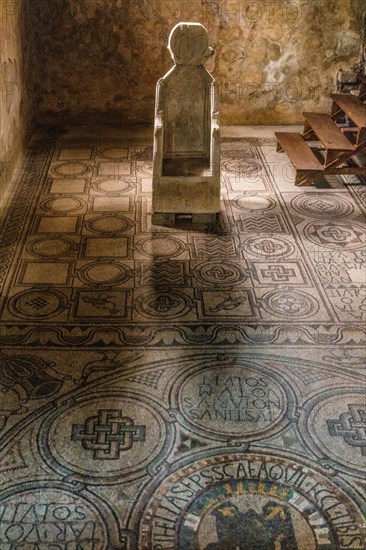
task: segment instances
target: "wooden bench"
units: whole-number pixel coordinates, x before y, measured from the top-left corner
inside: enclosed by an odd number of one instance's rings
[[[366,105],[357,97],[351,94],[332,94],[333,104],[331,117],[334,119],[338,117],[339,113],[344,112],[353,122],[356,126],[355,128],[349,127],[343,129],[344,132],[356,133],[356,150],[362,150],[366,144]]]
[[[357,97],[351,94],[332,94],[331,96],[334,102],[332,116],[332,118],[340,112],[344,112],[356,125],[359,129],[366,128],[366,105]]]
[[[308,139],[315,134],[325,148],[325,160],[324,165],[328,166],[335,162],[339,158],[341,153],[345,152],[354,153],[355,147],[346,137],[328,114],[318,113],[314,113],[304,112],[305,123],[303,135],[304,139]]]
[[[277,152],[285,151],[294,166],[296,170],[296,176],[295,185],[300,186],[313,184],[319,176],[323,173],[324,169],[306,142],[300,134],[288,132],[276,132],[275,134],[278,141]]]

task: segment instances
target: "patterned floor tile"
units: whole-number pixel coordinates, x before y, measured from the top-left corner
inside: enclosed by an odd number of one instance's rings
[[[264,550],[307,550],[364,549],[366,422],[365,362],[364,355],[366,313],[364,185],[332,181],[318,188],[294,188],[294,174],[283,155],[276,153],[272,127],[255,138],[222,138],[222,204],[217,224],[157,226],[151,224],[152,135],[136,130],[93,132],[89,138],[84,128],[58,136],[36,135],[25,172],[3,222],[0,249],[0,345],[0,550],[8,550]]]

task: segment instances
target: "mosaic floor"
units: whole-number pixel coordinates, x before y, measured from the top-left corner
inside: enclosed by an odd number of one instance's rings
[[[3,223],[1,240],[0,421],[0,550],[301,550],[364,549],[366,430],[365,363],[364,358],[366,301],[364,220],[366,185],[331,180],[316,188],[294,188],[294,173],[285,155],[275,152],[274,129],[228,129],[222,140],[222,210],[217,225],[151,226],[152,133],[112,129],[91,131],[86,128],[53,134],[46,129],[33,140],[26,169],[15,191]]]

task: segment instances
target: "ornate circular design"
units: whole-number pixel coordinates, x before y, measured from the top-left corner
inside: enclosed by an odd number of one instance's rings
[[[265,236],[261,237],[257,236],[253,236],[246,239],[243,244],[243,248],[252,255],[269,260],[270,259],[284,258],[289,256],[293,253],[295,249],[294,245],[284,238],[280,237]]]
[[[239,284],[246,280],[247,276],[241,266],[227,261],[222,262],[209,261],[211,262],[205,262],[198,265],[194,268],[194,275],[197,280],[206,285],[216,285],[221,287],[226,286],[234,286]]]
[[[106,148],[99,151],[98,152],[98,156],[112,160],[127,160],[127,152],[126,148],[120,147],[114,147],[110,148]]]
[[[31,242],[27,245],[27,251],[31,254],[38,257],[43,258],[56,258],[65,256],[69,255],[77,249],[76,243],[72,240],[64,237],[58,238],[40,238],[35,240]]]
[[[78,161],[67,161],[69,162],[64,162],[56,164],[51,167],[51,173],[60,177],[69,178],[73,178],[77,177],[82,176],[92,171],[92,166],[87,163],[82,162]]]
[[[179,391],[175,399],[185,420],[195,431],[199,430],[210,437],[222,436],[227,440],[231,438],[239,438],[247,440],[262,438],[268,433],[274,434],[280,428],[289,422],[285,415],[295,412],[289,410],[294,406],[295,398],[287,383],[277,376],[272,375],[270,371],[248,362],[242,365],[234,364],[226,365],[223,361],[219,365],[204,364],[184,374],[178,383]]]
[[[67,298],[65,295],[58,291],[52,289],[48,290],[34,290],[27,290],[16,294],[9,300],[8,307],[11,313],[18,317],[28,319],[28,318],[35,319],[50,318],[56,316],[68,307]]]
[[[153,171],[153,162],[151,161],[139,161],[137,164],[137,172],[147,176],[151,176]]]
[[[179,468],[164,479],[151,497],[139,513],[139,532],[138,549],[145,550],[156,548],[173,548],[177,550],[209,550],[249,548],[262,549],[281,548],[283,539],[289,548],[300,550],[327,550],[331,548],[346,548],[350,539],[362,543],[363,514],[358,507],[343,490],[317,470],[283,457],[258,452],[254,454],[225,454],[194,461]],[[338,521],[341,515],[344,522]]]
[[[250,146],[246,143],[238,143],[232,142],[228,143],[222,142],[221,144],[223,156],[228,159],[233,160],[239,160],[243,159],[252,158],[250,155]]]
[[[127,178],[116,179],[114,178],[107,178],[92,182],[92,187],[94,190],[104,194],[112,195],[127,192],[135,188],[135,183],[131,180]]]
[[[56,486],[45,487],[38,484],[33,488],[20,490],[14,486],[11,494],[5,494],[0,503],[0,509],[2,510],[0,534],[0,540],[1,548],[36,548],[43,549],[75,548],[87,546],[96,550],[106,550],[111,547],[108,542],[108,529],[96,506],[88,499],[75,492],[63,490]]]
[[[224,161],[222,164],[222,168],[225,172],[233,174],[237,174],[240,176],[249,176],[254,174],[258,174],[263,168],[259,162],[252,158],[244,158],[246,159]]]
[[[331,218],[339,218],[344,217],[350,214],[354,211],[353,205],[346,198],[337,196],[314,193],[307,193],[305,194],[301,194],[293,198],[291,202],[291,205],[294,210],[303,215],[323,219],[324,217]]]
[[[165,235],[155,235],[151,237],[144,238],[136,243],[136,249],[142,254],[146,256],[155,258],[160,257],[175,257],[181,254],[185,250],[184,245],[180,240],[174,237]]]
[[[121,284],[128,280],[132,275],[129,267],[123,264],[114,261],[100,262],[101,261],[88,264],[78,270],[78,278],[83,282],[87,284],[100,285],[108,285],[108,286]]]
[[[73,478],[90,483],[107,484],[140,477],[154,460],[158,460],[166,445],[167,429],[157,406],[153,406],[140,396],[136,397],[120,392],[91,395],[67,402],[64,406],[60,407],[43,422],[39,434],[40,451],[43,458],[51,467],[62,475],[73,474]]]
[[[106,214],[88,220],[85,224],[86,228],[90,231],[96,233],[107,235],[114,235],[119,233],[123,233],[129,230],[133,225],[132,221],[128,218],[124,216],[116,214],[110,214],[106,213]]]
[[[366,439],[366,419],[365,414],[366,392],[365,388],[341,388],[330,390],[317,395],[308,401],[303,408],[304,414],[301,421],[300,428],[311,448],[315,448],[319,457],[327,459],[332,466],[340,470],[353,475],[358,475],[364,478],[365,474]]]
[[[49,198],[41,202],[40,207],[44,210],[52,213],[69,212],[74,212],[79,210],[85,207],[84,201],[77,197],[65,195],[61,197]]]
[[[263,296],[263,306],[268,312],[278,317],[286,317],[291,319],[298,318],[305,318],[316,314],[319,308],[319,305],[313,297],[301,291],[290,288],[291,289],[285,289],[270,291]]]
[[[249,195],[244,195],[237,197],[233,200],[234,205],[238,208],[242,210],[256,211],[269,210],[273,209],[276,205],[275,200],[270,197],[266,197],[258,195],[253,195],[247,194]]]
[[[168,319],[174,319],[187,313],[192,309],[193,305],[189,296],[177,291],[170,290],[166,291],[161,291],[157,290],[140,295],[135,302],[136,310],[143,315],[151,318]]]
[[[356,249],[365,246],[366,238],[366,230],[361,226],[354,223],[322,222],[318,221],[307,225],[304,230],[306,237],[315,244],[334,249]]]

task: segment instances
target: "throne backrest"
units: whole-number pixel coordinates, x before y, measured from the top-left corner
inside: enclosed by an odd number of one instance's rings
[[[206,29],[199,23],[180,23],[173,28],[170,35],[168,47],[175,63],[174,67],[162,80],[162,97],[164,125],[164,134],[163,157],[168,158],[208,158],[210,154],[211,114],[211,87],[213,78],[203,65],[205,61],[212,51],[208,46],[208,37]]]

